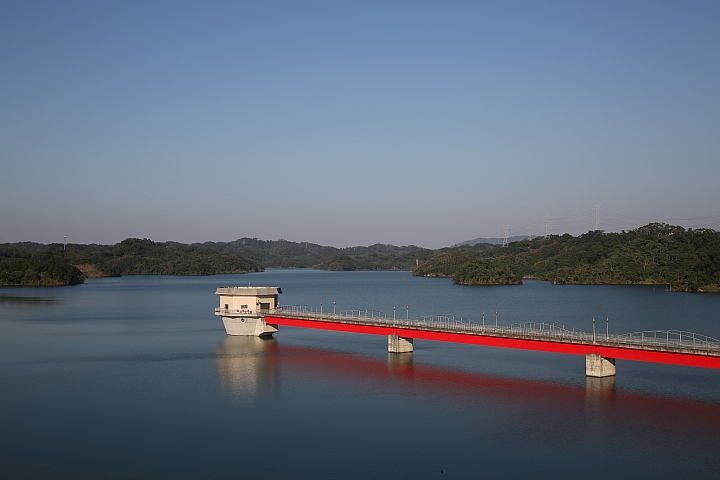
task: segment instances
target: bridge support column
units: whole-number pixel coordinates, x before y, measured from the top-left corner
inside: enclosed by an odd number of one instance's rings
[[[593,377],[607,377],[616,375],[615,359],[603,357],[601,355],[592,353],[586,353],[586,376]]]
[[[388,337],[388,353],[405,353],[413,351],[413,338],[408,338],[400,337],[396,334],[390,334]]]

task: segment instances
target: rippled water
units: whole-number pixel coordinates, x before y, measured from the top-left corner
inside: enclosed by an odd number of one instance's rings
[[[213,316],[217,285],[276,285],[283,288],[282,304],[304,304],[329,311],[366,308],[411,315],[452,314],[494,322],[497,309],[500,325],[529,320],[556,321],[591,331],[591,318],[610,319],[611,334],[648,329],[679,328],[720,338],[720,295],[670,293],[651,286],[554,286],[540,281],[505,287],[460,287],[445,279],[414,278],[406,272],[327,272],[304,270],[273,270],[251,275],[200,277],[127,277],[93,280],[77,287],[0,289],[0,476],[4,478],[103,478],[464,477],[605,478],[609,476],[716,477],[720,461],[720,371],[617,360],[617,379],[586,381],[583,357],[418,341],[412,355],[388,355],[385,337],[284,328],[271,340],[226,336],[220,318]]]

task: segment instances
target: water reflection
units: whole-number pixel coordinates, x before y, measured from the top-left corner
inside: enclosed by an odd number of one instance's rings
[[[52,304],[60,302],[56,297],[30,296],[2,295],[0,295],[0,305],[32,304]]]
[[[413,373],[414,363],[413,364],[414,356],[410,351],[405,353],[388,353],[388,372],[391,377],[412,377]]]
[[[549,432],[581,443],[589,436],[616,441],[627,441],[650,448],[660,437],[665,442],[680,445],[696,454],[720,444],[720,403],[689,398],[680,398],[626,391],[616,388],[614,377],[600,378],[587,378],[584,386],[495,376],[449,369],[416,363],[412,354],[388,354],[387,359],[322,349],[281,345],[274,339],[265,340],[255,337],[228,337],[217,349],[217,366],[220,386],[223,396],[237,402],[263,401],[262,395],[275,396],[285,383],[301,382],[304,387],[328,389],[327,395],[334,396],[338,393],[331,385],[345,384],[342,395],[378,395],[386,399],[388,393],[409,395],[434,405],[452,405],[454,411],[466,411],[469,415],[490,410],[506,412],[513,421],[503,426],[532,441],[544,441]]]
[[[273,338],[234,336],[227,335],[223,342],[216,350],[218,375],[221,392],[226,399],[242,403],[254,401],[260,395],[274,392],[277,382],[276,363],[271,352],[277,347],[277,340]]]
[[[588,377],[586,379],[586,392],[588,398],[611,398],[615,393],[616,377],[614,376],[598,378],[598,377]]]
[[[386,360],[330,350],[280,345],[275,339],[264,340],[256,337],[228,337],[218,349],[218,370],[222,392],[237,401],[253,401],[263,392],[273,395],[282,387],[278,380],[282,374],[283,383],[318,378],[318,384],[340,381],[362,386],[363,391],[368,393],[394,391],[410,393],[432,403],[445,404],[450,400],[458,408],[493,405],[512,410],[519,419],[528,418],[526,425],[537,425],[537,415],[541,415],[569,435],[580,438],[588,432],[612,431],[614,435],[633,437],[640,435],[649,443],[657,435],[677,436],[691,431],[700,438],[715,442],[720,431],[720,404],[699,400],[670,397],[616,390],[614,377],[588,378],[584,386],[503,377],[452,370],[416,363],[412,354],[389,354]],[[536,432],[539,438],[547,433],[541,429]]]

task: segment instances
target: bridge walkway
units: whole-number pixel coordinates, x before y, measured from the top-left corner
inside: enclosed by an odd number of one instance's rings
[[[614,359],[620,359],[720,369],[720,341],[704,335],[678,330],[658,330],[617,334],[586,332],[577,328],[561,324],[540,322],[525,322],[508,325],[480,323],[454,316],[441,316],[410,318],[400,318],[369,310],[356,310],[339,313],[325,313],[302,306],[283,306],[276,309],[261,311],[267,324],[371,334],[389,336],[389,351],[412,351],[412,339],[430,340],[570,354],[586,355],[589,376],[592,369],[589,362],[594,361],[605,367],[596,376],[615,375]]]

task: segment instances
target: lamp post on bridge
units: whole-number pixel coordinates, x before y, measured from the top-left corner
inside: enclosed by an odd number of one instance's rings
[[[496,309],[496,325],[495,325],[497,328],[498,324],[498,312]]]
[[[406,320],[409,320],[409,306],[410,305],[406,306]]]
[[[606,317],[606,340],[609,340],[609,317]]]
[[[395,321],[396,317],[396,308],[397,307],[393,306],[393,318]]]
[[[322,302],[320,302],[320,314],[322,314]]]
[[[336,301],[334,301],[333,304],[333,314],[336,314]]]
[[[592,320],[593,328],[593,342],[594,344],[596,340],[595,325],[595,320],[594,316]]]
[[[485,319],[484,321],[485,313],[483,310],[482,315],[482,324],[484,327],[485,323]]]

